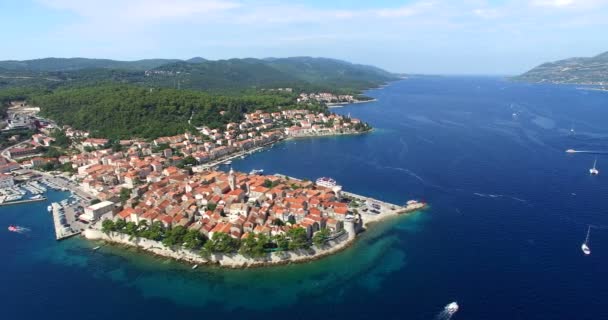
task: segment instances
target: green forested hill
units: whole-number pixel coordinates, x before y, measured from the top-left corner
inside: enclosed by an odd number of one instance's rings
[[[374,67],[354,64],[333,59],[302,57],[271,59],[236,59],[211,61],[198,57],[186,61],[165,59],[142,60],[129,62],[100,59],[91,59],[77,58],[67,59],[51,58],[23,61],[0,61],[0,88],[29,85],[44,86],[52,89],[63,86],[81,86],[110,81],[124,83],[144,85],[149,87],[184,88],[198,90],[225,92],[239,90],[284,87],[292,87],[307,91],[321,91],[325,90],[340,93],[348,92],[352,93],[396,79],[396,75]]]
[[[398,78],[394,75],[375,67],[353,64],[339,60],[307,57],[260,59],[236,59],[212,61],[197,57],[186,61],[178,60],[144,60],[129,62],[98,59],[59,59],[53,58],[25,61],[0,61],[0,105],[12,99],[27,99],[31,104],[41,107],[42,115],[75,128],[89,131],[95,136],[115,138],[127,138],[134,137],[151,138],[182,133],[196,126],[218,127],[230,122],[242,119],[244,113],[258,109],[273,111],[282,108],[304,107],[294,105],[299,92],[326,91],[337,93],[357,93],[364,89]],[[276,92],[262,89],[281,88],[294,88],[293,92]],[[317,111],[326,111],[325,107],[313,104],[304,106]]]
[[[30,95],[29,102],[42,108],[42,115],[55,120],[60,124],[68,124],[78,129],[90,131],[93,136],[115,138],[129,138],[133,137],[150,138],[177,134],[193,129],[193,126],[202,126],[219,127],[231,122],[242,119],[244,113],[260,110],[274,111],[283,108],[295,107],[293,95],[284,93],[255,93],[236,96],[226,96],[214,95],[196,91],[168,89],[148,89],[137,86],[108,84],[91,87],[59,89],[49,93]],[[313,106],[318,111],[324,111],[325,107]]]

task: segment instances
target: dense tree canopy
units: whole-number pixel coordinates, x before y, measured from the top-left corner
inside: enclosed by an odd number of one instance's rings
[[[41,107],[43,115],[55,120],[60,124],[68,124],[77,129],[90,131],[92,135],[116,139],[136,137],[149,138],[179,134],[204,125],[214,128],[221,127],[228,123],[241,120],[244,113],[251,112],[256,110],[275,111],[285,108],[295,108],[295,95],[284,93],[259,93],[235,96],[214,95],[196,91],[165,89],[150,89],[134,86],[109,84],[93,87],[59,89],[55,91],[32,95],[29,100],[33,104]],[[324,111],[324,107],[318,106],[318,111]]]

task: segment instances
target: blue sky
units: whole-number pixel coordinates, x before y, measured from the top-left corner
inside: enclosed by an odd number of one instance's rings
[[[251,0],[0,0],[0,29],[2,33],[1,60],[49,57],[83,57],[131,60],[146,58],[186,58],[201,56],[210,59],[223,59],[236,57],[301,56],[319,56],[337,58],[359,63],[371,64],[396,72],[438,74],[517,74],[543,62],[575,56],[592,56],[608,50],[608,0],[496,0],[492,1],[474,0],[451,1],[431,0],[393,1],[297,0],[291,1]]]

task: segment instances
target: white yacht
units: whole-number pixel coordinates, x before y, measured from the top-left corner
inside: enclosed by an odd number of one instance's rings
[[[335,180],[331,178],[327,177],[321,177],[316,180],[316,185],[317,185],[330,188],[336,186],[337,184]]]

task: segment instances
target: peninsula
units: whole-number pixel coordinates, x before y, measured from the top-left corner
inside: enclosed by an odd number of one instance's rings
[[[25,126],[32,118],[44,126],[30,139],[4,151],[4,155],[13,162],[4,164],[8,171],[20,168],[32,169],[46,177],[42,182],[62,185],[80,195],[77,204],[53,204],[52,209],[58,240],[82,232],[86,238],[136,246],[153,253],[197,264],[210,263],[228,267],[257,266],[307,261],[325,256],[347,247],[370,222],[410,211],[422,209],[425,204],[412,201],[405,205],[390,204],[344,192],[331,178],[320,179],[316,183],[283,176],[261,176],[258,171],[249,174],[217,171],[217,166],[260,150],[282,140],[293,138],[365,133],[372,128],[358,119],[325,112],[316,113],[303,109],[292,109],[269,113],[260,110],[245,114],[242,121],[229,123],[222,129],[212,129],[206,126],[196,128],[197,132],[157,138],[149,141],[139,139],[119,140],[89,137],[91,133],[66,126],[58,126],[53,121],[36,116],[19,113],[20,108],[31,111],[23,102],[12,102],[10,119],[19,119]],[[63,182],[54,176],[66,176],[69,182]]]
[[[134,246],[156,254],[198,264],[210,263],[228,267],[246,267],[307,261],[325,256],[345,248],[373,221],[424,208],[426,204],[411,200],[405,205],[391,204],[345,192],[332,178],[321,178],[314,182],[279,175],[265,176],[257,169],[250,173],[224,172],[218,168],[286,139],[359,134],[371,131],[371,126],[358,119],[329,112],[329,105],[370,101],[358,91],[392,80],[394,76],[382,70],[328,59],[308,58],[259,60],[237,60],[210,62],[205,60],[185,61],[158,60],[134,62],[81,59],[35,60],[18,63],[1,61],[9,88],[0,91],[0,100],[6,120],[4,132],[8,135],[0,169],[20,181],[36,180],[53,188],[72,191],[77,201],[55,203],[48,209],[53,214],[57,241],[82,233],[86,238]],[[201,92],[210,85],[208,72],[211,67],[243,74],[251,72],[258,78],[265,72],[272,79],[256,80],[246,77],[229,92]],[[336,74],[343,74],[339,81],[327,80]],[[21,80],[31,86],[18,86]],[[62,74],[55,82],[48,79]],[[220,74],[213,80],[223,81]]]
[[[107,241],[137,247],[155,254],[198,264],[217,264],[224,267],[248,267],[301,262],[317,259],[344,249],[355,239],[356,234],[371,222],[402,213],[422,209],[425,204],[413,201],[404,206],[390,204],[344,192],[340,186],[328,183],[329,179],[320,179],[316,183],[278,175],[266,176],[231,172],[211,171],[189,176],[178,171],[157,182],[146,185],[137,205],[117,211],[112,202],[106,201],[90,209],[92,225],[83,232],[86,239]]]

